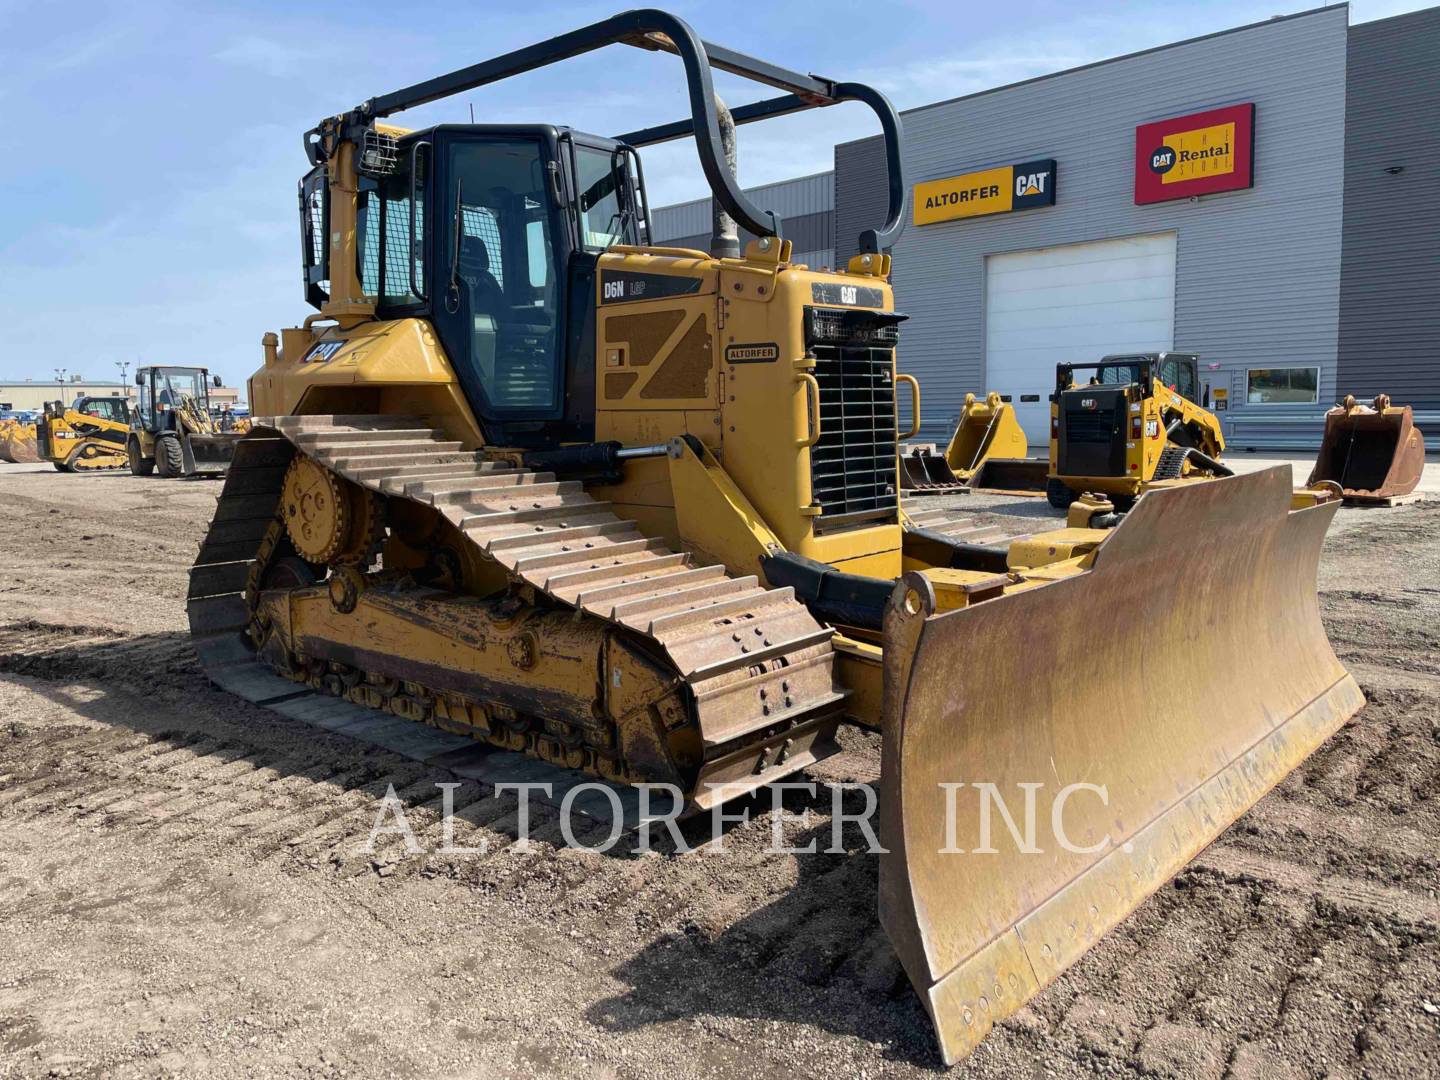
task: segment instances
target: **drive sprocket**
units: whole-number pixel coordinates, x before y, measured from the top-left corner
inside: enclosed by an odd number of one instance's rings
[[[317,565],[350,564],[366,561],[378,542],[382,525],[382,507],[373,493],[342,477],[305,455],[296,455],[287,470],[282,491],[280,512],[297,553],[307,561]]]

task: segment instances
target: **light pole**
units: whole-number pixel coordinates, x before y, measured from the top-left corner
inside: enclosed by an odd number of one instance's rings
[[[122,387],[122,396],[128,399],[129,395],[129,384],[127,380],[129,361],[117,360],[114,365],[120,370],[120,380]]]
[[[56,367],[52,369],[55,372],[57,383],[64,384],[66,374],[68,373],[68,369],[63,367]]]

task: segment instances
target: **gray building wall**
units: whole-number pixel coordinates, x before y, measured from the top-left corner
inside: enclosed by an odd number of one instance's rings
[[[905,112],[907,184],[1009,163],[1054,157],[1058,162],[1057,206],[907,229],[894,249],[897,305],[911,317],[901,330],[900,366],[921,377],[925,439],[945,438],[967,391],[985,391],[983,271],[987,254],[1169,231],[1178,233],[1175,346],[1199,351],[1204,362],[1218,362],[1230,379],[1232,410],[1225,415],[1227,430],[1255,443],[1285,414],[1317,414],[1318,406],[1244,406],[1246,367],[1319,365],[1321,405],[1333,399],[1336,389],[1343,177],[1347,8],[1341,4]],[[1248,100],[1256,104],[1254,188],[1144,207],[1133,204],[1134,128],[1147,122]],[[837,231],[842,259],[853,251],[853,237],[883,214],[884,186],[879,137],[836,148]]]
[[[834,266],[835,253],[834,213],[835,203],[834,172],[826,172],[744,190],[760,208],[775,211],[781,218],[784,237],[794,243],[793,260],[818,268]],[[708,251],[712,226],[711,199],[706,198],[653,209],[652,214],[656,243]],[[742,245],[754,236],[741,229]]]
[[[1399,403],[1440,410],[1440,69],[1440,7],[1352,27],[1349,38],[1345,165],[1345,205],[1341,275],[1338,390],[1364,400],[1386,391]]]

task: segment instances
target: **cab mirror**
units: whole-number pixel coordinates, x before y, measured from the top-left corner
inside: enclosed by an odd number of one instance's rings
[[[144,386],[144,375],[138,372],[135,378],[135,385],[140,386]]]
[[[218,375],[214,375],[213,378],[213,386],[216,388],[221,388],[223,384],[222,378]]]

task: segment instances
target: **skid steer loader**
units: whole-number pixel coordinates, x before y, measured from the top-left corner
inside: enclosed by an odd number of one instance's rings
[[[991,483],[984,485],[991,488],[1004,486],[1003,462],[1026,458],[1027,444],[1025,434],[1016,420],[1011,404],[999,394],[991,391],[982,400],[967,392],[955,429],[943,455],[938,454],[932,446],[918,447],[901,456],[901,488],[913,494],[950,494],[971,490],[980,474],[989,469]]]
[[[1422,431],[1414,426],[1411,406],[1394,407],[1387,394],[1375,397],[1372,408],[1357,404],[1352,395],[1326,413],[1323,441],[1308,481],[1311,485],[1328,481],[1339,485],[1348,504],[1387,505],[1412,493],[1419,484],[1425,464],[1425,446]]]
[[[1198,356],[1188,353],[1162,352],[1107,356],[1095,364],[1057,364],[1056,392],[1051,398],[1050,455],[1046,494],[1053,507],[1067,508],[1081,492],[1103,493],[1123,511],[1143,492],[1157,485],[1234,475],[1218,459],[1225,445],[1219,422],[1209,410],[1198,403]]]
[[[1294,511],[1286,470],[1153,492],[1114,529],[1069,528],[987,547],[900,525],[898,387],[919,388],[895,368],[901,322],[887,276],[905,202],[899,119],[885,97],[865,85],[804,75],[701,40],[681,19],[642,9],[378,98],[321,121],[304,139],[312,167],[300,183],[304,294],[317,312],[262,342],[263,364],[249,380],[255,426],[240,442],[190,581],[188,613],[198,655],[216,683],[277,709],[320,708],[327,694],[618,782],[671,782],[701,809],[794,773],[835,752],[841,722],[883,732],[879,914],[952,1062],[1078,957],[1335,730],[1363,701],[1321,629],[1314,581],[1322,539],[1337,504],[1316,499]],[[881,121],[888,175],[886,219],[863,233],[845,272],[816,272],[794,262],[780,219],[741,191],[733,170],[733,124],[845,102],[866,104]],[[548,124],[443,125],[410,133],[383,122],[393,114],[617,42],[679,57],[691,114],[674,123],[608,138]],[[710,251],[653,245],[637,147],[692,135],[719,212]],[[971,825],[947,813],[947,794],[965,781],[1031,786],[1041,820],[1063,819],[1076,844],[1043,853],[980,853]],[[729,110],[714,97],[712,67],[780,89],[778,95]],[[740,249],[737,224],[758,237]]]
[[[208,401],[212,378],[204,367],[152,366],[138,369],[135,382],[140,392],[126,447],[127,462],[133,475],[146,476],[156,472],[164,478],[223,473],[228,467],[242,433],[223,430]],[[213,386],[222,386],[219,376],[213,376]]]
[[[49,460],[58,472],[87,472],[123,468],[127,465],[126,447],[131,420],[128,402],[121,398],[100,398],[81,396],[68,408],[59,400],[47,403],[37,424],[37,450],[42,459]]]

